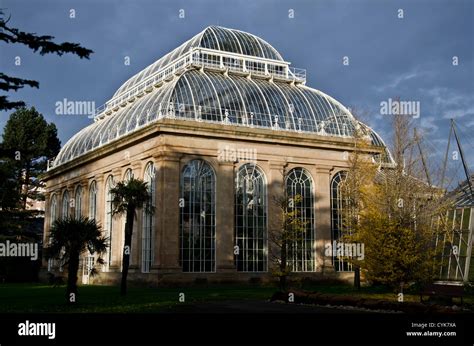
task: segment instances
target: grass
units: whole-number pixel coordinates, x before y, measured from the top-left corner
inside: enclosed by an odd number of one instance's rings
[[[183,304],[178,301],[180,292],[185,294],[185,304],[206,301],[233,300],[268,300],[276,289],[272,287],[238,287],[234,286],[212,287],[160,288],[129,288],[127,296],[120,296],[119,287],[113,286],[99,286],[91,285],[79,287],[76,306],[66,306],[65,301],[65,287],[52,287],[47,285],[27,283],[28,284],[0,284],[0,312],[27,313],[57,312],[92,313],[143,313],[164,311],[178,304]]]
[[[388,300],[394,301],[398,299],[398,295],[391,289],[387,287],[381,286],[376,286],[362,287],[358,290],[352,286],[348,285],[321,285],[309,285],[302,288],[309,291],[316,291],[322,293],[333,294],[348,295],[362,298],[366,298]],[[404,301],[419,301],[419,295],[415,293],[409,292],[404,293]]]
[[[130,287],[126,297],[119,296],[119,286],[101,286],[91,285],[79,287],[78,302],[75,306],[69,306],[65,304],[65,287],[53,287],[44,284],[27,283],[23,284],[0,284],[0,313],[147,313],[169,311],[179,304],[190,304],[209,301],[248,300],[268,300],[277,289],[273,286],[220,286],[173,288],[164,288]],[[348,295],[364,298],[380,299],[394,301],[398,298],[395,292],[383,287],[364,287],[359,291],[348,285],[337,284],[303,285],[305,290],[331,294]],[[404,302],[419,301],[419,295],[407,292],[404,296]],[[464,296],[464,304],[474,305],[474,295]],[[180,292],[185,294],[185,303],[180,303],[178,300]],[[460,303],[455,298],[454,303]]]

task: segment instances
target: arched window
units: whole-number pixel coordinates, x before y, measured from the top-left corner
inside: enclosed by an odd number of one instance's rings
[[[75,199],[75,218],[78,219],[81,217],[82,213],[82,188],[80,185],[76,188]]]
[[[298,235],[298,240],[292,244],[288,244],[288,263],[294,272],[310,272],[315,271],[314,240],[315,240],[314,223],[314,207],[313,184],[310,174],[304,168],[294,168],[288,174],[286,178],[286,191],[289,201],[299,195],[301,199],[300,203],[290,203],[289,207],[297,210],[300,218],[304,225],[305,229],[304,233]]]
[[[124,176],[124,181],[126,182],[131,181],[129,180],[133,177],[133,173],[131,169],[129,168],[128,168],[125,173]]]
[[[105,217],[104,230],[105,236],[108,240],[108,249],[106,258],[105,263],[106,269],[111,264],[112,256],[111,251],[112,253],[112,245],[113,223],[113,202],[112,195],[110,191],[115,185],[113,176],[111,175],[106,179],[105,192],[106,190],[105,199]]]
[[[266,181],[262,171],[255,164],[245,164],[239,169],[236,182],[235,205],[235,244],[238,248],[238,253],[235,257],[236,267],[238,271],[252,272],[267,271],[267,200]]]
[[[97,185],[95,181],[92,181],[89,188],[89,218],[92,219],[96,219],[97,217]]]
[[[69,217],[69,195],[68,190],[65,190],[63,194],[62,205],[62,211],[61,218],[65,219],[65,218]]]
[[[202,160],[191,160],[183,169],[180,180],[180,242],[181,246],[180,257],[180,262],[184,272],[215,272],[215,173],[209,164]]]
[[[153,248],[154,240],[154,218],[152,213],[146,212],[146,207],[143,210],[142,237],[142,272],[146,273],[150,271],[150,268],[153,262],[154,254]],[[154,207],[155,200],[156,180],[156,171],[153,163],[151,161],[146,165],[144,177],[144,180],[147,184],[148,190],[150,194],[150,200],[147,202]]]
[[[50,225],[52,225],[57,218],[57,198],[56,194],[53,194],[51,198],[50,207]]]
[[[345,202],[341,192],[341,183],[346,179],[347,172],[342,171],[337,173],[336,173],[331,182],[331,226],[332,242],[339,241],[344,232],[343,219],[342,220],[343,211],[345,208],[346,202]],[[333,264],[336,271],[344,272],[345,271],[352,271],[352,264],[343,258],[337,256],[333,253]]]

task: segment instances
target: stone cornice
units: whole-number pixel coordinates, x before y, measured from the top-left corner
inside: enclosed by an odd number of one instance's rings
[[[43,179],[46,181],[78,166],[85,164],[116,152],[152,137],[164,135],[187,136],[191,136],[239,141],[245,141],[253,143],[263,143],[276,144],[309,148],[320,148],[337,150],[342,151],[346,150],[351,151],[354,146],[354,138],[347,138],[335,137],[304,133],[293,132],[275,131],[271,129],[254,128],[228,125],[224,126],[220,124],[201,122],[198,123],[191,121],[179,119],[160,119],[160,120],[141,129],[131,133],[125,137],[95,149],[75,159],[45,173]],[[363,150],[368,153],[382,152],[383,148],[371,147]],[[161,150],[152,157],[159,157],[163,155]]]
[[[333,167],[331,166],[316,166],[314,169],[317,174],[330,174],[333,169]]]

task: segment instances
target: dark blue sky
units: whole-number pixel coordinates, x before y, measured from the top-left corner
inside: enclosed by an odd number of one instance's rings
[[[1,7],[11,16],[10,25],[27,31],[56,36],[56,42],[69,41],[76,42],[95,51],[90,60],[83,60],[71,55],[60,57],[55,55],[41,56],[19,45],[0,44],[1,55],[0,70],[6,74],[40,81],[40,89],[26,88],[10,95],[10,100],[20,99],[35,107],[49,120],[56,124],[63,144],[76,132],[92,121],[85,116],[55,115],[55,103],[65,98],[72,101],[95,101],[97,107],[107,101],[124,81],[209,25],[220,25],[253,33],[272,44],[292,66],[307,69],[307,85],[320,90],[364,114],[365,121],[374,128],[389,142],[390,134],[384,116],[380,115],[380,103],[399,96],[403,100],[420,101],[422,115],[416,120],[425,133],[427,151],[437,159],[446,148],[450,117],[456,118],[462,130],[466,153],[474,169],[474,1],[464,0],[441,1],[437,0],[381,1],[376,0],[294,1],[209,1],[205,0],[173,1],[116,1],[2,0]],[[2,129],[11,111],[0,114],[0,125]],[[124,65],[124,56],[129,56],[132,62],[129,66]],[[452,66],[453,55],[459,58],[459,66]],[[185,19],[179,19],[179,9],[185,9]],[[14,64],[16,55],[22,58],[20,67]],[[70,9],[75,9],[76,19],[69,18]],[[294,10],[295,19],[288,18],[289,8]],[[398,18],[398,9],[404,9],[404,19]],[[349,57],[349,66],[343,66],[343,56]]]

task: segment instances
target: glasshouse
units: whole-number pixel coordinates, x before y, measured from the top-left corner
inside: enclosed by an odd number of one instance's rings
[[[305,222],[304,238],[295,245],[289,259],[294,272],[305,277],[350,279],[353,274],[350,265],[323,252],[326,245],[339,237],[338,212],[338,185],[349,166],[348,155],[354,148],[355,133],[363,133],[368,145],[362,152],[381,166],[393,166],[393,159],[381,138],[368,126],[356,120],[349,110],[332,97],[306,85],[306,70],[292,67],[273,46],[257,36],[236,30],[211,25],[125,82],[105,105],[97,109],[93,122],[73,136],[50,163],[45,178],[46,190],[45,244],[54,219],[83,215],[97,220],[110,241],[105,261],[99,276],[88,277],[95,257],[84,256],[82,263],[82,282],[114,282],[120,277],[125,219],[112,212],[111,188],[118,182],[135,177],[147,181],[154,213],[140,211],[134,225],[129,276],[131,280],[154,282],[180,282],[204,279],[211,281],[254,280],[269,280],[272,274],[271,235],[279,226],[278,207],[274,201],[281,195],[301,195],[300,216]],[[60,264],[50,260],[44,266],[50,271],[62,270]]]
[[[442,282],[453,284],[460,284],[468,282],[474,282],[474,253],[472,252],[474,231],[474,195],[472,185],[474,182],[474,174],[470,179],[470,184],[467,179],[455,190],[449,196],[454,202],[454,208],[448,211],[446,217],[449,233],[437,237],[436,241],[442,244],[441,264],[437,278]]]

